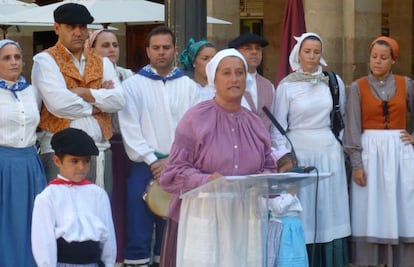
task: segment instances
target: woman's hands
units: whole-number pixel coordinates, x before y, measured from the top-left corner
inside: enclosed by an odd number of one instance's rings
[[[217,172],[213,172],[211,176],[209,176],[208,181],[209,182],[218,178],[222,177],[223,176],[219,173]]]
[[[159,180],[161,174],[164,168],[167,161],[167,158],[162,158],[164,159],[158,159],[158,160],[154,162],[150,165],[151,171],[155,180]]]
[[[366,186],[366,177],[363,169],[353,169],[352,172],[352,177],[355,183],[360,186]]]
[[[292,153],[288,153],[283,156],[277,161],[277,168],[279,173],[281,173],[285,172],[293,167]]]
[[[400,133],[400,137],[403,143],[405,144],[409,144],[413,145],[414,143],[414,136],[413,136],[405,130],[402,130]]]

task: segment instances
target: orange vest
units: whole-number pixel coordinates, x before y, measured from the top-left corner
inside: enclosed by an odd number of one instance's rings
[[[363,129],[406,129],[406,111],[407,113],[406,99],[405,78],[402,76],[394,75],[395,79],[396,91],[394,96],[388,100],[388,113],[389,111],[388,119],[384,118],[383,101],[375,97],[371,91],[370,86],[366,77],[361,78],[357,80],[361,98],[362,128]]]
[[[101,88],[103,76],[103,62],[101,57],[91,54],[86,54],[86,64],[83,78],[80,74],[79,71],[74,64],[68,51],[58,42],[56,45],[46,50],[55,60],[65,80],[67,88],[85,87],[86,88],[97,89]],[[71,122],[69,119],[59,118],[50,113],[43,104],[41,111],[41,118],[39,126],[40,128],[48,131],[54,133],[69,127]],[[93,115],[99,124],[102,131],[102,134],[105,140],[109,140],[112,136],[111,118],[109,113],[99,113]]]

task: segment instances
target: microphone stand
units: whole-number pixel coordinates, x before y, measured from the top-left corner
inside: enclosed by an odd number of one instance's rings
[[[263,106],[262,109],[267,117],[269,118],[272,123],[278,130],[286,139],[290,145],[291,147],[292,162],[293,166],[292,168],[286,171],[287,172],[302,173],[308,173],[316,168],[312,166],[306,167],[302,166],[298,166],[298,162],[295,150],[293,145],[290,139],[286,134],[286,132],[266,106]]]
[[[266,115],[271,121],[272,123],[287,140],[291,146],[291,150],[293,167],[286,172],[304,173],[308,173],[315,170],[317,175],[316,180],[315,198],[314,221],[314,234],[312,248],[312,261],[310,267],[314,266],[315,253],[315,249],[317,233],[318,218],[317,214],[318,206],[318,201],[319,179],[319,172],[317,168],[313,166],[303,167],[297,165],[298,163],[295,151],[293,145],[291,141],[286,134],[286,132],[273,115],[265,105],[262,109]]]

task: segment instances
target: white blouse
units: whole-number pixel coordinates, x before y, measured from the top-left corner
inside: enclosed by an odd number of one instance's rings
[[[39,95],[33,86],[31,86],[21,91],[16,92],[18,98],[16,98],[12,92],[4,89],[0,89],[0,146],[20,148],[28,147],[34,145],[36,141],[36,129],[40,119],[40,97]]]
[[[328,84],[322,81],[293,81],[283,80],[277,87],[273,113],[280,124],[286,131],[310,129],[321,129],[325,128],[330,129],[330,113],[332,109],[332,98]],[[272,145],[279,149],[286,148],[287,139],[274,127],[272,127]],[[337,75],[340,91],[340,101],[341,111],[344,116],[344,104],[346,99],[343,81]]]

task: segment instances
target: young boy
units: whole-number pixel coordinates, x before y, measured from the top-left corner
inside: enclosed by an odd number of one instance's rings
[[[51,145],[55,152],[53,160],[59,169],[59,173],[56,179],[52,180],[46,188],[36,197],[33,211],[32,226],[32,248],[34,257],[38,266],[55,266],[59,267],[70,266],[94,267],[107,266],[114,266],[116,255],[115,235],[109,199],[105,191],[85,178],[89,170],[91,155],[98,155],[98,150],[92,138],[81,130],[72,128],[68,128],[54,134],[51,140]]]

